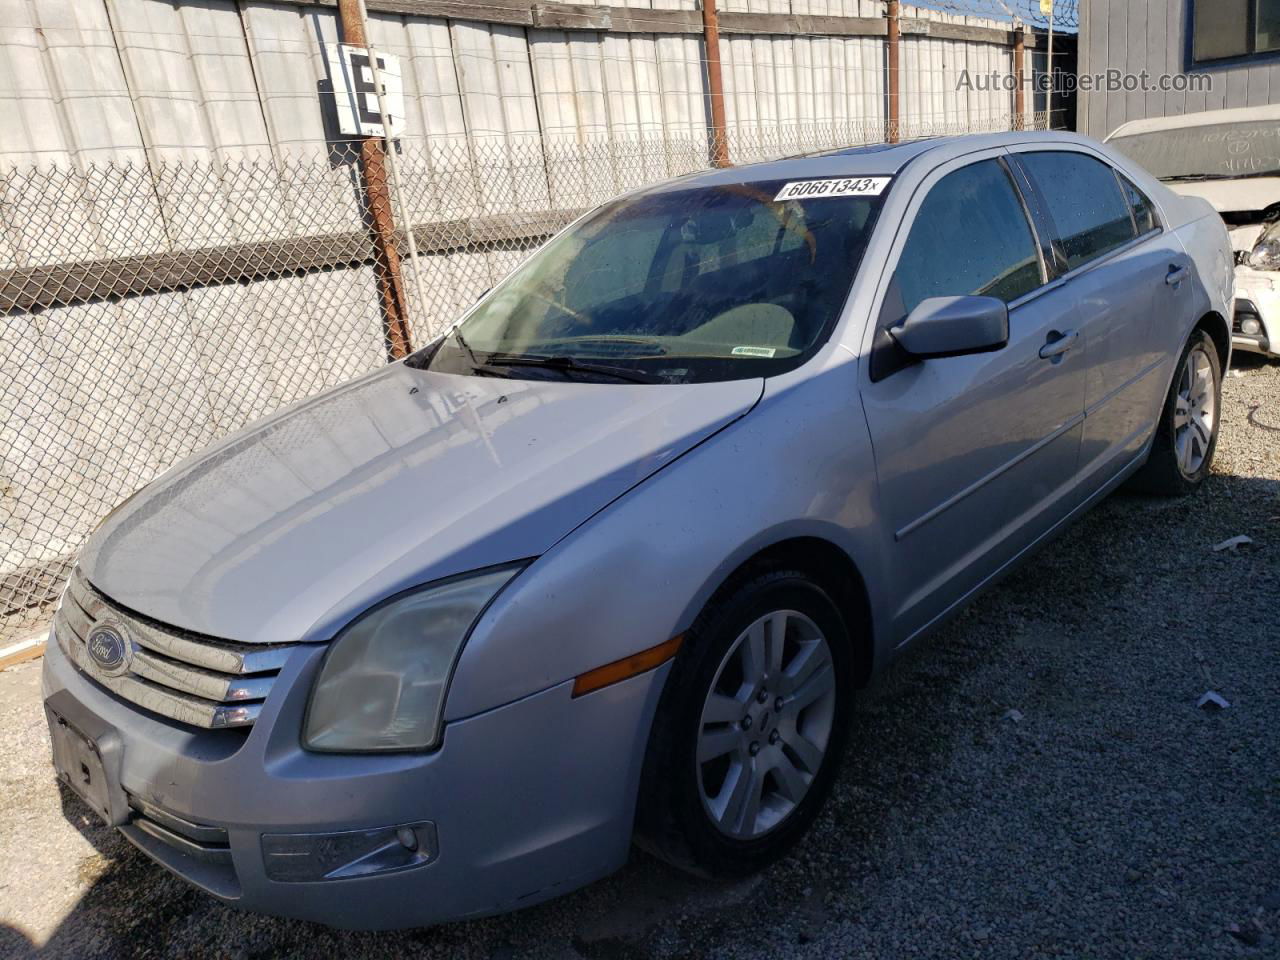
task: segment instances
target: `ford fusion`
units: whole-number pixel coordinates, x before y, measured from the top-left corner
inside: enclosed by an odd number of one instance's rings
[[[1232,256],[1223,223],[1203,200],[1177,196],[1126,158],[1077,136],[1015,133],[860,149],[703,173],[631,193],[579,219],[487,294],[456,327],[412,356],[260,422],[173,468],[105,519],[82,552],[55,617],[42,679],[56,770],[66,786],[156,861],[225,903],[348,927],[406,927],[503,911],[545,900],[615,871],[636,843],[682,868],[717,878],[763,869],[801,839],[828,796],[850,729],[850,697],[899,653],[1124,480],[1167,495],[1193,492],[1211,467],[1231,336]]]

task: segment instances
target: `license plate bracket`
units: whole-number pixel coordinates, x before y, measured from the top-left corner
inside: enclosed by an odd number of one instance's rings
[[[59,691],[46,700],[45,709],[50,731],[54,769],[59,779],[109,826],[120,826],[129,820],[129,809],[126,795],[120,784],[120,772],[123,747],[117,731],[83,706],[65,691]]]

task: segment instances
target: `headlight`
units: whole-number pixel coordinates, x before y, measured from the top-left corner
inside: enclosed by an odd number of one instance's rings
[[[445,695],[455,662],[474,623],[498,592],[523,567],[505,566],[430,585],[391,600],[367,612],[340,633],[328,651],[310,698],[304,732],[304,745],[311,750],[332,752],[419,750],[436,745]]]
[[[1280,226],[1279,222],[1268,227],[1261,236],[1248,257],[1248,265],[1257,269],[1268,270],[1280,270]]]

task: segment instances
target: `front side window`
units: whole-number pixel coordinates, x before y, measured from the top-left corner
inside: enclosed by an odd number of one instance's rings
[[[943,177],[930,190],[917,213],[894,274],[894,286],[901,297],[900,311],[903,317],[925,299],[938,296],[986,295],[1010,302],[1042,285],[1042,272],[1036,244],[1026,213],[1005,168],[995,159],[968,165]]]
[[[445,372],[501,374],[520,377],[591,377],[590,364],[608,379],[604,366],[667,382],[691,382],[773,375],[801,364],[828,336],[852,284],[883,199],[881,195],[812,196],[776,201],[785,180],[648,192],[608,204],[547,244],[501,283],[457,328],[461,335],[446,336],[418,365]],[[557,366],[536,365],[549,357]]]
[[[1116,176],[1111,167],[1088,155],[1062,151],[1046,151],[1019,154],[1019,159],[1043,197],[1056,227],[1059,240],[1069,269],[1074,269],[1125,244],[1135,237],[1134,224]]]

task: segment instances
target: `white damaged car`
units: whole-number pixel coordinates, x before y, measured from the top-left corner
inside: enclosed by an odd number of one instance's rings
[[[1145,168],[1179,194],[1201,197],[1211,203],[1227,223],[1235,255],[1236,293],[1232,334],[1234,348],[1280,357],[1280,104],[1202,112],[1171,117],[1131,121],[1115,129],[1106,142]]]

